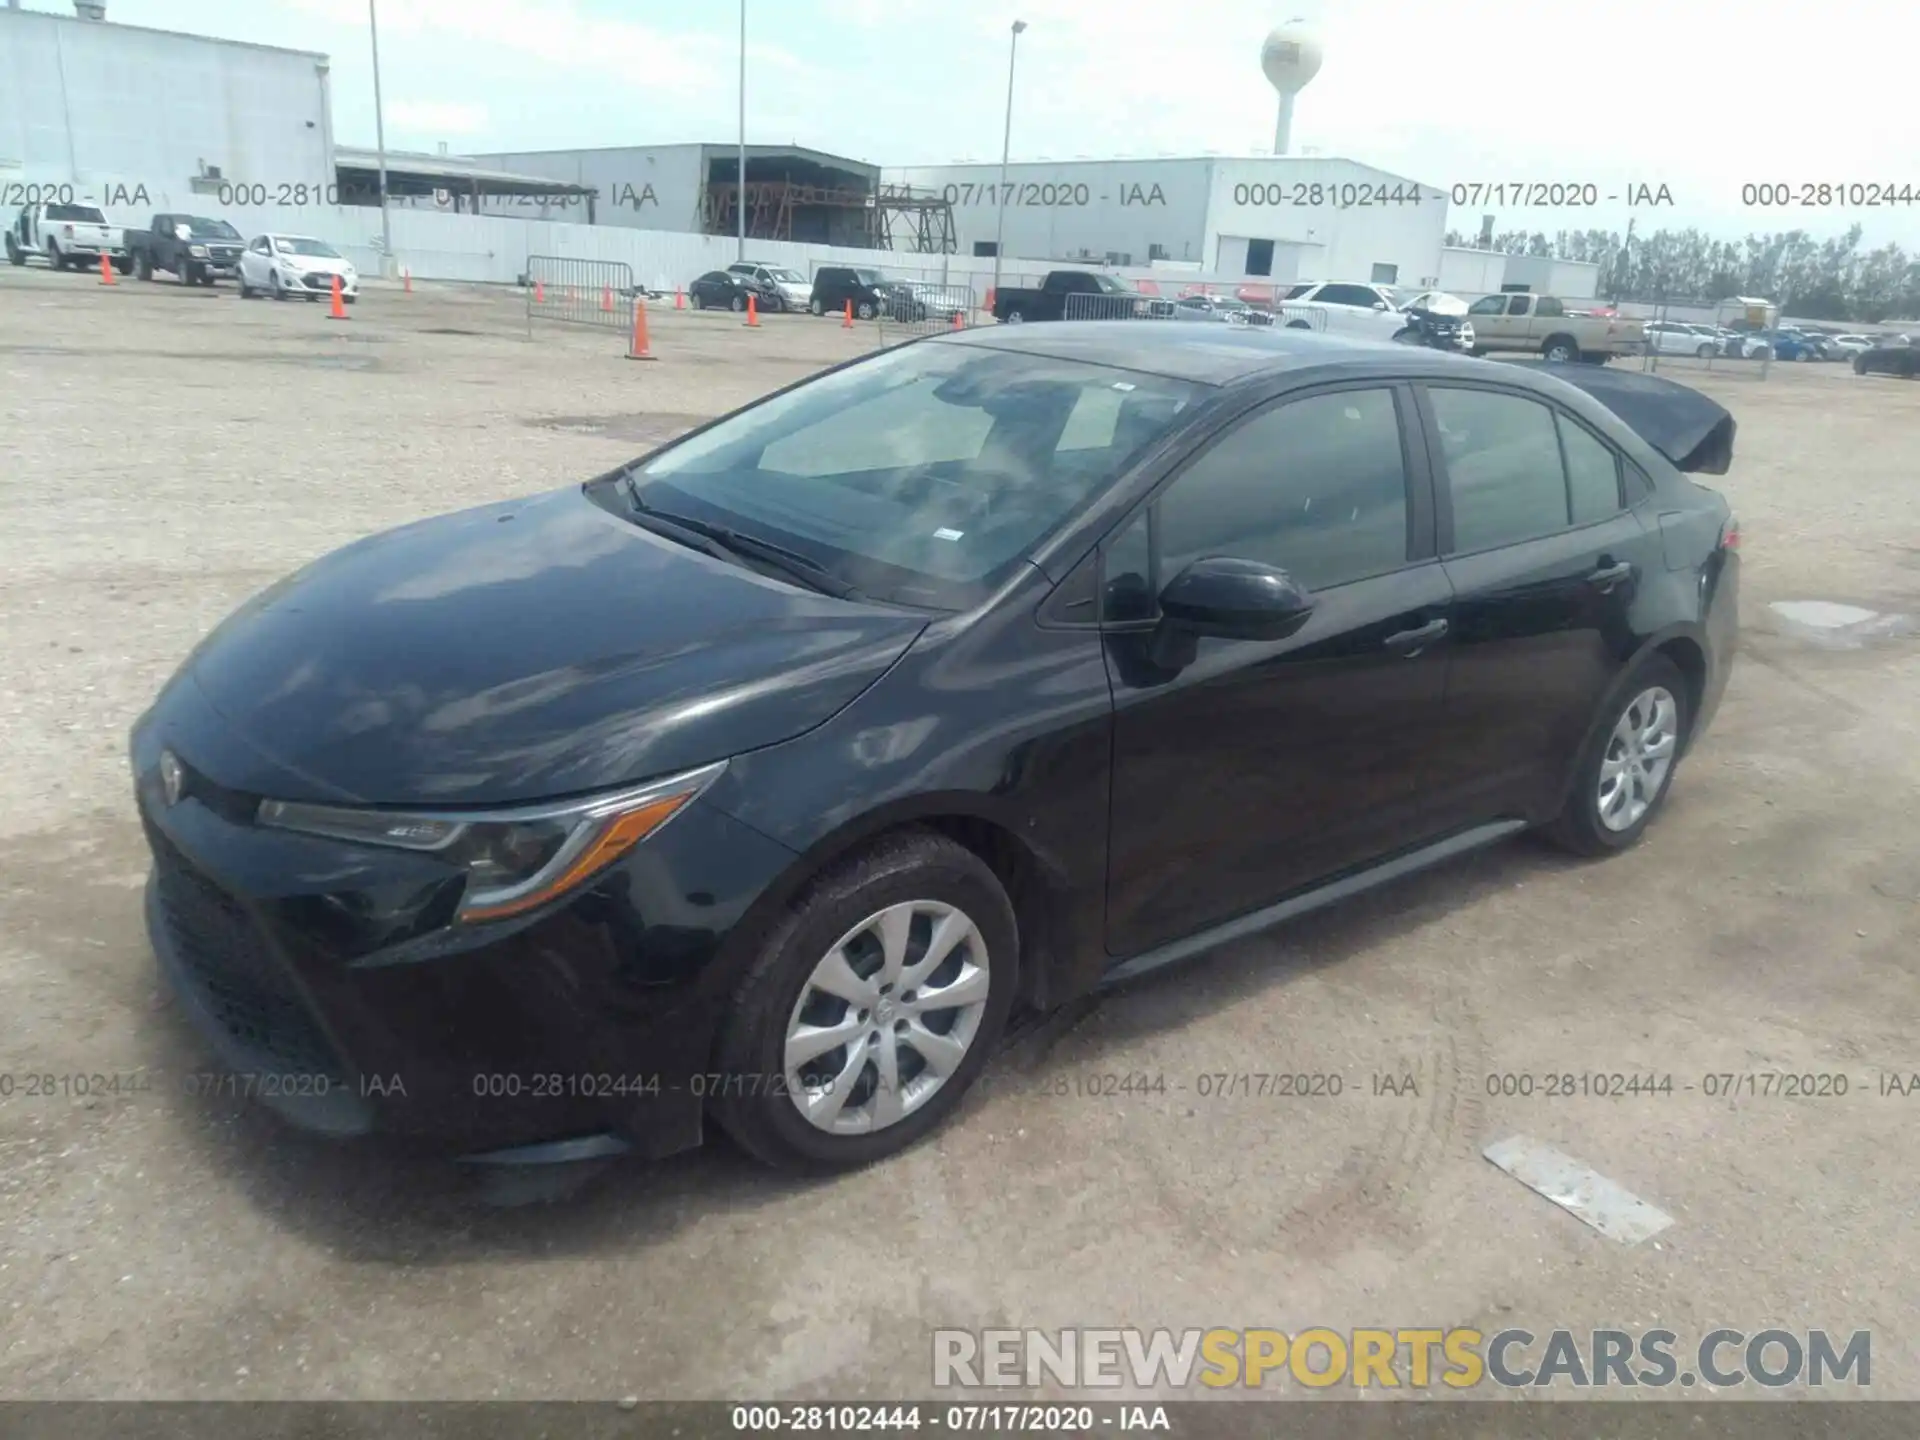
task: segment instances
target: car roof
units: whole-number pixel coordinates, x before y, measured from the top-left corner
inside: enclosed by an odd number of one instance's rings
[[[1075,321],[975,327],[933,337],[931,343],[965,345],[1097,364],[1216,386],[1259,377],[1330,366],[1404,374],[1487,375],[1488,362],[1398,343],[1280,327],[1194,327],[1144,320]],[[1517,367],[1500,365],[1497,373],[1504,379]]]

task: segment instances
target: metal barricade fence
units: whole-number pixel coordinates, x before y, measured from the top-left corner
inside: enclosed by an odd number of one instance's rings
[[[529,256],[524,281],[529,336],[535,319],[630,331],[634,322],[633,310],[637,294],[631,267],[628,263],[546,256]]]
[[[890,344],[951,328],[962,328],[978,323],[979,294],[965,279],[942,280],[935,278],[890,278],[881,285],[876,317],[879,344]]]
[[[1205,282],[1170,283],[1148,280],[1134,280],[1134,294],[1082,294],[1066,296],[1062,317],[1069,320],[1128,319],[1218,323],[1258,327],[1280,326],[1323,331],[1327,328],[1327,312],[1323,306],[1289,304],[1273,300],[1274,288],[1266,285]]]

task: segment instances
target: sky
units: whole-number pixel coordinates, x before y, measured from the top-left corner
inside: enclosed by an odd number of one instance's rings
[[[1272,26],[1299,15],[1320,28],[1327,59],[1296,105],[1294,151],[1350,158],[1439,187],[1542,182],[1594,186],[1622,200],[1588,208],[1451,207],[1453,227],[1470,232],[1489,208],[1502,229],[1623,228],[1697,225],[1724,238],[1797,227],[1824,237],[1861,222],[1866,246],[1892,241],[1920,251],[1920,102],[1911,57],[1920,51],[1920,7],[1907,0],[1840,0],[1773,7],[1713,0],[1449,0],[1186,0],[745,0],[748,142],[801,144],[886,165],[998,159],[1005,113],[1010,22],[1021,18],[1011,149],[1015,161],[1267,150],[1277,102],[1258,67],[1259,43]],[[466,152],[735,140],[737,132],[740,0],[378,0],[386,139],[390,148]],[[106,0],[109,20],[327,52],[331,56],[336,141],[372,145],[374,105],[366,0]],[[1742,185],[1823,183],[1909,189],[1907,205],[1747,205]],[[1674,203],[1627,210],[1624,196],[1641,184]],[[22,0],[27,9],[67,9],[61,0]]]

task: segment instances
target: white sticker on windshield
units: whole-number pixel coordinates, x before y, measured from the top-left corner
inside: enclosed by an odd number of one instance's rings
[[[943,527],[933,532],[934,538],[946,541],[958,541],[963,537],[964,531]]]
[[[1113,382],[1111,388],[1117,391],[1124,392],[1131,392],[1138,387],[1133,383],[1123,381]]]

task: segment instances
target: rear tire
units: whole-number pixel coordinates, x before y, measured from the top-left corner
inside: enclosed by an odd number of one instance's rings
[[[746,308],[746,302],[744,298],[738,295],[734,295],[731,300],[731,310],[736,313],[744,312]]]
[[[820,1173],[856,1168],[889,1157],[918,1141],[952,1114],[993,1053],[1018,984],[1018,932],[1011,904],[996,876],[978,856],[949,839],[921,830],[888,837],[814,881],[767,935],[756,958],[735,989],[713,1068],[733,1082],[720,1084],[712,1108],[718,1122],[751,1154],[770,1165]],[[901,917],[896,957],[909,969],[941,927],[953,923],[966,937],[912,989],[911,975],[883,991],[883,932],[868,925],[885,915]],[[804,1073],[789,1064],[788,1047],[797,1028],[843,1028],[849,1039],[806,1060]],[[839,1100],[830,1114],[869,1124],[860,1133],[838,1133],[801,1112],[810,1092]],[[985,996],[948,1009],[915,1010],[913,996],[937,993],[965,982],[972,996],[984,981]],[[836,954],[845,958],[840,982],[873,989],[871,999],[841,998],[818,983]],[[905,1109],[896,1119],[885,1116],[883,1096],[897,1096]],[[833,1089],[809,1091],[820,1076],[834,1076]],[[944,1074],[930,1061],[937,1054],[952,1066]],[[925,1053],[915,1047],[915,1028],[929,1043]],[[895,1077],[891,1088],[879,1080],[885,1066]],[[797,1091],[786,1077],[803,1077]]]
[[[1021,324],[1025,322],[1026,318],[1024,310],[1018,307],[1014,307],[1008,310],[1004,318],[1005,322],[1009,324]]]
[[[13,235],[8,232],[5,242],[6,255],[10,264],[17,267],[25,266],[26,256]]]
[[[1710,359],[1714,353],[1714,347],[1709,344],[1702,344],[1696,350],[1696,357],[1703,360]]]
[[[820,317],[824,316],[825,311],[822,303],[817,297],[809,302],[809,312],[816,317]]]
[[[1543,344],[1540,352],[1546,361],[1558,363],[1574,363],[1580,358],[1580,351],[1576,341],[1566,336],[1551,336]]]
[[[1543,835],[1557,845],[1581,856],[1598,857],[1624,850],[1637,843],[1662,806],[1670,789],[1692,718],[1686,681],[1678,666],[1661,654],[1649,656],[1609,701],[1579,758],[1571,791],[1560,814],[1543,828]],[[1654,749],[1636,750],[1632,735],[1649,736],[1658,728],[1665,735],[1664,769],[1653,762]],[[1610,789],[1604,770],[1617,771]]]

